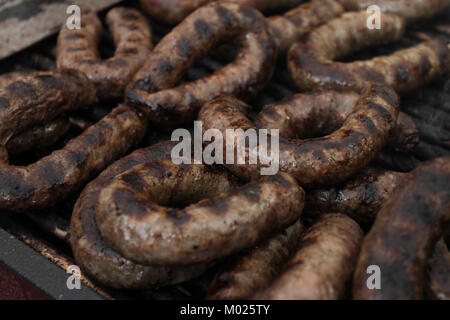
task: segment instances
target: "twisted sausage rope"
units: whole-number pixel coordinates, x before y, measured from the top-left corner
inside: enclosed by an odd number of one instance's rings
[[[361,89],[369,82],[382,83],[392,86],[398,93],[405,93],[443,74],[449,68],[450,54],[450,47],[443,40],[434,40],[421,43],[413,47],[397,51],[390,55],[381,57],[376,57],[367,61],[357,61],[349,63],[334,62],[333,59],[344,56],[354,51],[367,46],[392,42],[401,39],[404,34],[406,24],[404,19],[396,15],[385,13],[383,16],[381,29],[369,29],[366,25],[368,17],[367,12],[349,12],[312,31],[307,38],[292,46],[288,54],[288,65],[290,73],[296,85],[300,90],[327,88],[331,89],[352,88]]]
[[[361,96],[353,112],[348,116],[340,129],[325,137],[301,140],[280,139],[279,146],[279,162],[281,171],[291,173],[302,186],[310,187],[320,185],[327,185],[341,182],[355,174],[364,167],[376,156],[386,143],[389,133],[395,125],[398,113],[398,97],[393,90],[385,86],[371,85],[362,91]],[[256,128],[247,116],[249,109],[247,105],[232,97],[222,96],[210,102],[204,106],[199,115],[199,120],[203,121],[204,131],[213,128],[218,129],[226,139],[226,129],[245,129]],[[227,168],[240,177],[247,180],[259,178],[261,163],[254,165],[226,164]],[[247,147],[246,154],[258,152]],[[237,151],[237,144],[231,141],[230,142]],[[224,145],[228,144],[224,140]]]
[[[140,0],[141,8],[154,19],[161,21],[167,24],[173,25],[177,24],[186,18],[191,13],[200,7],[208,3],[216,1],[217,0]],[[274,10],[272,9],[294,7],[305,1],[303,0],[279,0],[275,1],[271,0],[227,0],[230,2],[234,2],[238,4],[252,7],[261,11]]]
[[[373,227],[363,242],[360,258],[354,275],[353,296],[356,299],[419,299],[423,298],[427,263],[437,241],[442,235],[450,220],[450,157],[444,157],[423,163],[406,177],[395,191],[395,193],[383,207],[379,213]],[[367,279],[367,268],[370,264],[380,266],[381,274],[381,290],[369,290],[366,285]]]
[[[358,256],[363,235],[362,231],[358,224],[350,218],[341,214],[328,214],[321,217],[306,233],[300,241],[299,248],[293,258],[289,260],[281,274],[269,287],[256,295],[254,299],[271,300],[333,300],[346,298],[347,294],[348,283],[351,278]]]
[[[341,127],[347,117],[354,111],[356,104],[360,97],[357,93],[353,92],[325,91],[315,92],[297,94],[282,101],[264,106],[255,118],[254,122],[258,128],[275,129],[280,129],[280,137],[291,138],[307,138],[330,133]],[[395,126],[390,133],[387,146],[394,149],[407,152],[413,150],[419,142],[419,132],[414,122],[407,114],[400,112]]]
[[[106,18],[107,22],[110,27],[116,48],[114,56],[106,60],[100,60],[100,55],[97,49],[100,40],[102,25],[95,12],[87,7],[82,7],[81,28],[70,30],[64,24],[58,37],[57,50],[57,69],[74,69],[84,73],[96,86],[100,98],[115,98],[122,97],[126,86],[131,80],[136,71],[144,64],[152,48],[151,36],[151,30],[147,20],[138,10],[121,7],[114,8],[109,11]]]
[[[136,75],[133,82],[128,89],[127,102],[131,105],[139,108],[144,111],[152,122],[167,124],[179,124],[195,119],[196,114],[203,104],[222,93],[230,93],[242,98],[248,99],[259,91],[270,78],[274,69],[274,63],[276,56],[276,46],[271,36],[265,18],[257,11],[248,7],[226,2],[209,4],[197,10],[162,39],[152,52],[149,59]],[[236,60],[213,74],[193,82],[186,83],[174,88],[170,88],[179,82],[184,72],[188,70],[194,61],[208,52],[216,45],[233,36],[241,36],[242,45],[239,50]]]
[[[61,150],[56,151],[35,163],[25,167],[13,166],[8,163],[8,154],[5,147],[11,138],[17,133],[21,133],[33,127],[51,121],[66,111],[75,109],[81,106],[94,103],[97,99],[95,90],[89,80],[83,74],[73,71],[64,70],[49,72],[36,72],[18,79],[6,87],[0,89],[0,152],[3,156],[0,165],[0,209],[18,212],[49,206],[62,199],[75,190],[93,174],[104,168],[110,161],[126,152],[133,144],[142,137],[146,129],[146,122],[141,119],[135,111],[125,106],[120,106],[115,109],[105,118],[91,127],[78,137],[72,140]]]

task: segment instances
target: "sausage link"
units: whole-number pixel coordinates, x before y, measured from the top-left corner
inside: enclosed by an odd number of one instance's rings
[[[165,36],[155,48],[144,66],[136,75],[134,81],[129,87],[127,98],[128,103],[139,108],[144,111],[152,122],[168,124],[180,124],[195,119],[196,114],[203,104],[222,93],[234,94],[242,98],[249,99],[265,85],[273,73],[277,51],[275,43],[270,34],[268,25],[263,16],[257,10],[231,3],[225,2],[211,4],[201,7]],[[172,88],[197,58],[203,56],[223,40],[231,38],[233,36],[240,36],[242,45],[235,61],[207,77]]]
[[[307,193],[306,198],[305,212],[308,216],[317,217],[330,212],[340,212],[348,215],[354,219],[359,223],[365,224],[375,222],[376,215],[383,205],[389,198],[405,176],[405,173],[375,169],[370,169],[341,185],[318,189],[314,189]]]
[[[112,180],[101,192],[97,204],[96,222],[106,243],[127,258],[142,264],[167,265],[184,265],[211,261],[250,247],[296,221],[299,217],[303,208],[304,193],[292,177],[286,174],[267,177],[231,191],[220,193],[230,187],[224,188],[215,171],[204,165],[176,165],[170,160],[162,160],[151,163],[138,165]],[[182,209],[167,208],[168,204],[197,201],[204,197],[208,198]]]
[[[105,170],[92,182],[86,186],[76,203],[72,214],[70,231],[71,235],[70,241],[76,262],[89,276],[107,287],[120,288],[147,288],[156,287],[183,282],[198,276],[208,268],[208,264],[202,264],[187,266],[160,267],[139,265],[132,261],[126,259],[106,245],[98,229],[95,219],[95,208],[100,192],[112,179],[138,164],[163,159],[169,159],[172,150],[176,143],[169,141],[138,150],[114,163]]]
[[[142,8],[151,18],[170,25],[174,25],[179,23],[187,17],[187,16],[200,7],[216,0],[140,0],[140,4]],[[252,7],[261,11],[268,11],[280,8],[284,8],[295,7],[306,0],[279,0],[275,1],[271,0],[228,0],[228,2],[234,2],[238,4]]]
[[[294,256],[287,264],[279,277],[266,289],[256,295],[254,299],[271,300],[333,300],[346,298],[348,293],[348,285],[357,261],[363,234],[358,224],[350,218],[341,214],[328,214],[321,217],[306,233],[300,241],[299,249]]]
[[[64,24],[58,37],[57,50],[57,69],[65,68],[74,69],[84,73],[96,85],[100,99],[122,97],[126,86],[132,79],[134,74],[145,62],[152,48],[151,36],[151,29],[145,17],[136,10],[117,6],[108,12],[106,19],[111,31],[116,47],[114,57],[102,61],[97,48],[101,38],[102,24],[95,12],[87,7],[82,7],[81,28],[70,30]]]
[[[437,240],[441,237],[450,218],[450,156],[423,163],[406,177],[389,200],[378,213],[374,226],[364,240],[361,253],[354,277],[353,296],[356,299],[419,299],[423,298],[427,263]],[[366,284],[368,276],[366,270],[369,265],[378,265],[381,272],[381,290],[369,290]]]
[[[386,143],[387,138],[397,119],[398,111],[398,97],[392,89],[384,86],[372,85],[363,90],[360,98],[354,110],[346,119],[343,126],[328,136],[317,138],[300,140],[280,138],[279,143],[279,166],[281,171],[291,173],[302,186],[309,187],[334,184],[344,181],[355,174],[373,160]],[[222,132],[225,140],[226,140],[226,129],[241,129],[246,130],[256,128],[247,116],[249,108],[246,104],[232,97],[222,96],[206,104],[200,113],[199,120],[203,121],[203,130],[214,128]],[[261,164],[259,160],[257,164],[226,164],[227,168],[240,177],[246,180],[256,179],[260,174]],[[247,145],[245,150],[246,160],[249,154],[258,154],[258,150],[253,150]],[[238,153],[238,144],[231,140],[228,144],[234,147],[235,153]],[[227,141],[223,142],[226,147]],[[270,150],[270,145],[266,148]]]
[[[263,242],[256,247],[233,258],[222,268],[218,272],[215,276],[210,286],[207,298],[217,300],[235,300],[246,299],[252,296],[257,292],[267,287],[276,276],[278,275],[279,271],[296,249],[304,228],[301,219],[282,232]]]
[[[399,40],[404,36],[405,24],[403,18],[390,14],[383,14],[382,25],[380,29],[367,29],[366,22],[369,15],[365,12],[350,12],[343,15],[314,30],[304,39],[293,45],[288,54],[288,65],[291,76],[298,88],[302,90],[324,88],[334,89],[349,88],[362,88],[369,82],[383,83],[393,87],[397,92],[402,93],[408,92],[441,75],[448,70],[450,58],[450,50],[448,44],[442,40],[434,40],[423,42],[410,48],[399,50],[387,56],[376,57],[370,60],[343,63],[332,60],[339,58],[366,46],[383,44]]]
[[[35,148],[46,148],[51,146],[57,142],[63,135],[67,133],[70,128],[70,123],[65,115],[54,120],[43,126],[37,126],[13,137],[7,142],[6,147],[9,154],[19,154]]]
[[[282,101],[264,106],[262,110],[256,117],[254,121],[258,128],[276,129],[280,129],[280,136],[287,138],[308,138],[331,133],[341,127],[345,120],[353,111],[360,96],[354,92],[324,91],[320,92],[316,92],[297,94]],[[400,112],[398,117],[396,126],[391,130],[387,144],[391,148],[403,151],[410,151],[414,149],[419,142],[419,132],[413,121],[407,114]]]
[[[450,300],[450,255],[449,250],[444,240],[442,238],[436,245],[434,249],[433,253],[430,259],[428,269],[428,280],[426,287],[426,292],[427,298],[437,300]]]
[[[348,10],[362,10],[374,5],[378,6],[382,12],[392,13],[400,16],[404,18],[411,24],[421,20],[430,18],[438,14],[450,5],[450,0],[369,0],[339,0],[344,7]]]

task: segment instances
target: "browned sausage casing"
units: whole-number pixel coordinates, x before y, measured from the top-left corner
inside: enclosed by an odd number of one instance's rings
[[[369,29],[366,24],[368,17],[367,12],[343,13],[343,15],[312,31],[305,39],[298,42],[289,50],[288,59],[289,70],[294,81],[298,88],[302,90],[324,88],[334,89],[347,88],[360,88],[366,86],[368,82],[383,83],[392,86],[398,93],[405,93],[443,74],[449,68],[450,50],[446,42],[442,40],[434,40],[421,43],[410,48],[399,50],[387,56],[376,57],[370,60],[345,63],[332,61],[366,46],[388,43],[399,40],[404,36],[405,24],[403,18],[390,14],[383,14],[381,29]]]
[[[450,300],[450,255],[449,250],[444,240],[442,238],[436,245],[434,249],[433,253],[430,259],[428,269],[428,280],[427,284],[426,289],[427,298],[437,300]]]
[[[65,68],[74,69],[84,73],[96,86],[100,98],[115,98],[122,97],[126,86],[132,79],[136,71],[144,64],[152,47],[151,36],[151,30],[147,20],[139,11],[130,8],[116,7],[109,11],[106,19],[111,31],[116,47],[114,57],[102,61],[97,47],[101,39],[102,24],[95,12],[87,7],[82,7],[81,21],[82,25],[80,29],[69,30],[64,24],[58,37],[57,52],[57,68],[61,69]]]
[[[280,129],[280,136],[287,138],[309,138],[329,134],[341,127],[345,120],[353,111],[360,97],[356,92],[325,91],[307,93],[297,94],[282,101],[264,106],[260,113],[259,112],[254,121],[258,128],[276,129]],[[397,123],[390,133],[387,146],[391,148],[403,151],[410,151],[414,149],[419,142],[419,132],[413,121],[407,114],[400,112],[397,119]]]
[[[66,116],[62,116],[42,126],[36,126],[31,128],[24,132],[12,137],[6,144],[6,148],[9,154],[19,154],[35,148],[44,148],[52,146],[55,143],[70,129],[70,124],[68,119]]]
[[[177,24],[187,17],[191,13],[200,7],[208,3],[216,1],[217,0],[140,0],[141,8],[154,19],[172,25]],[[275,1],[271,0],[228,0],[228,2],[234,2],[238,4],[252,7],[261,11],[271,10],[279,8],[284,8],[295,7],[306,0],[279,0]]]
[[[211,172],[211,168],[205,165],[176,165],[169,159],[135,166],[113,180],[101,191],[97,204],[96,222],[106,243],[127,258],[142,264],[161,265],[185,265],[212,261],[250,247],[291,224],[298,219],[303,208],[304,193],[292,177],[287,174],[268,176],[233,190],[219,194],[218,190],[223,190],[219,181]],[[196,202],[182,209],[177,209],[167,206],[174,203],[191,203]]]
[[[17,133],[24,132],[28,129],[50,121],[65,112],[96,101],[96,95],[91,83],[83,74],[72,71],[54,71],[33,73],[17,80],[5,88],[0,89],[0,151],[4,156],[0,164],[0,210],[21,211],[49,206],[62,199],[82,185],[89,178],[103,168],[117,157],[122,155],[135,143],[142,138],[148,123],[143,119],[132,109],[123,105],[118,107],[98,123],[89,128],[79,136],[71,140],[63,149],[56,151],[33,164],[23,167],[10,165],[7,160],[6,143]]]
[[[337,0],[313,0],[297,7],[280,16],[275,16],[268,18],[269,25],[280,52],[285,53],[293,43],[309,32],[313,29],[328,21],[341,15],[345,10],[339,3]],[[279,1],[271,1],[275,3]]]
[[[298,221],[280,233],[265,241],[259,244],[255,248],[231,258],[218,272],[215,276],[210,286],[207,298],[218,300],[233,300],[246,299],[252,296],[257,292],[267,287],[278,274],[284,264],[297,248],[301,236],[304,230],[301,220]]]
[[[379,152],[386,142],[389,134],[396,122],[398,113],[398,97],[393,90],[385,86],[372,85],[363,90],[360,98],[353,112],[346,119],[342,127],[326,137],[299,140],[280,138],[279,145],[279,157],[280,171],[291,173],[302,186],[310,187],[333,184],[341,182],[352,176],[367,165]],[[221,131],[226,141],[226,130],[240,128],[244,130],[255,128],[254,124],[248,119],[249,106],[231,96],[222,96],[205,105],[199,115],[199,120],[203,121],[203,130],[213,128]],[[260,175],[261,164],[259,160],[257,164],[226,164],[227,168],[240,177],[247,180],[257,179]],[[246,155],[253,153],[258,154],[258,150],[252,150],[246,145]],[[237,143],[229,142],[237,154]],[[228,143],[224,141],[224,147]]]
[[[341,185],[318,189],[314,189],[307,193],[306,200],[306,211],[309,216],[317,217],[330,212],[341,212],[348,215],[360,223],[370,223],[374,221],[378,212],[393,193],[395,189],[400,183],[406,174],[398,172],[388,171],[380,169],[370,169]]]
[[[157,267],[140,265],[126,259],[106,245],[97,227],[95,219],[95,208],[100,191],[116,176],[139,164],[154,161],[160,159],[169,159],[172,149],[177,144],[173,142],[164,142],[150,147],[138,150],[127,156],[117,161],[100,174],[95,180],[86,186],[75,205],[71,221],[71,246],[77,263],[89,276],[105,286],[117,288],[147,288],[173,284],[189,280],[203,273],[207,268],[208,264],[202,264],[189,266]],[[226,175],[216,177],[224,179]]]
[[[450,0],[369,0],[339,0],[344,7],[348,10],[359,10],[368,8],[370,6],[375,5],[379,7],[382,12],[392,13],[400,16],[406,19],[408,23],[412,23],[429,18],[441,12],[450,5]]]
[[[450,218],[450,156],[423,163],[406,177],[395,191],[390,199],[379,212],[374,225],[364,241],[357,268],[354,275],[353,298],[358,299],[419,299],[423,298],[427,264],[437,240],[441,237]],[[368,275],[366,271],[369,265],[378,265],[381,272],[381,289],[370,290],[367,286]]]
[[[350,218],[341,214],[328,214],[321,217],[306,233],[301,239],[297,253],[290,259],[279,277],[266,289],[256,295],[254,299],[273,300],[333,300],[346,298],[348,293],[348,285],[357,261],[363,234],[358,224]]]
[[[36,147],[47,147],[52,145],[63,135],[67,132],[70,126],[65,116],[62,116],[57,119],[49,121],[42,126],[34,126],[21,133],[16,132],[14,136],[10,138],[6,144],[6,148],[9,154],[18,154],[32,149]],[[18,80],[24,79],[26,77],[32,75],[32,72],[12,72],[0,76],[0,88],[6,87]]]
[[[231,3],[225,2],[209,4],[198,9],[162,39],[150,55],[149,59],[136,75],[133,82],[129,87],[127,98],[128,103],[143,110],[152,122],[167,124],[180,124],[195,119],[197,112],[206,102],[223,93],[229,93],[248,100],[261,89],[271,77],[277,52],[275,43],[270,34],[268,25],[263,16],[255,9]],[[193,82],[189,82],[173,88],[196,59],[203,56],[217,45],[234,36],[239,36],[242,42],[236,60],[213,74]]]

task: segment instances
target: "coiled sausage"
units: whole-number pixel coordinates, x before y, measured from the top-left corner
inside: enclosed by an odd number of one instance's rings
[[[165,265],[186,265],[211,261],[250,247],[296,221],[299,217],[303,208],[304,193],[291,176],[284,174],[266,177],[233,190],[219,194],[218,189],[224,189],[210,167],[203,165],[176,165],[170,160],[162,160],[136,166],[111,181],[100,193],[97,205],[96,222],[106,243],[127,258],[142,264]],[[196,201],[207,198],[182,209],[175,209],[166,205]]]
[[[88,275],[105,286],[116,288],[149,288],[184,282],[201,274],[208,268],[208,264],[202,264],[187,266],[160,267],[139,265],[132,261],[126,259],[106,245],[98,229],[95,219],[95,208],[100,192],[115,176],[119,175],[138,164],[163,159],[169,159],[172,149],[177,144],[169,141],[157,144],[150,147],[138,150],[114,163],[100,174],[94,181],[87,185],[76,202],[71,220],[70,232],[71,236],[70,241],[76,262]]]
[[[248,99],[259,91],[271,77],[277,52],[275,43],[270,34],[267,23],[262,15],[257,11],[251,8],[231,3],[223,2],[210,4],[198,9],[162,39],[150,55],[149,59],[136,75],[133,82],[129,87],[127,98],[128,103],[143,110],[152,122],[166,124],[179,124],[195,119],[196,114],[203,104],[222,93],[234,94],[242,98]],[[241,36],[242,45],[235,61],[207,77],[172,88],[180,79],[185,71],[191,66],[195,59],[204,55],[220,42],[234,36]]]
[[[258,128],[279,129],[281,137],[290,138],[308,138],[331,133],[341,127],[348,115],[352,113],[360,96],[354,92],[326,91],[297,94],[282,101],[264,106],[255,118],[254,122]],[[397,119],[397,123],[390,133],[387,146],[394,149],[407,152],[413,150],[419,142],[419,132],[413,121],[407,114],[400,112]]]
[[[394,91],[386,86],[371,85],[364,89],[353,113],[347,117],[341,128],[327,136],[318,138],[299,140],[281,138],[279,142],[279,167],[280,171],[291,173],[301,185],[309,187],[334,184],[345,180],[363,168],[375,157],[385,144],[389,133],[395,125],[398,113],[398,97]],[[221,131],[224,138],[224,146],[227,145],[226,129],[241,129],[246,130],[255,128],[254,124],[247,118],[249,107],[241,101],[229,96],[222,96],[205,105],[199,115],[199,120],[203,121],[204,131],[213,128]],[[261,160],[256,164],[226,164],[227,168],[240,177],[247,180],[255,179],[260,176]],[[245,160],[249,154],[259,154],[257,150],[252,150],[246,145]],[[228,144],[233,145],[236,155],[238,145],[231,140]],[[266,148],[270,149],[270,145]],[[276,154],[278,150],[274,150]]]
[[[361,88],[367,85],[367,82],[383,83],[393,87],[399,93],[405,93],[429,81],[438,77],[448,70],[450,58],[450,50],[447,43],[442,40],[434,40],[423,42],[410,48],[399,50],[388,56],[380,56],[369,60],[346,63],[333,61],[333,59],[341,57],[361,48],[371,45],[383,44],[399,40],[404,36],[405,24],[403,18],[390,14],[383,14],[382,25],[380,29],[369,29],[366,25],[368,17],[366,12],[349,12],[312,31],[305,39],[293,45],[288,54],[288,65],[290,73],[297,87],[302,90],[325,88],[333,89],[350,88]]]
[[[97,88],[100,99],[123,97],[125,87],[132,79],[136,71],[144,64],[152,48],[151,35],[151,29],[145,17],[136,10],[122,7],[113,8],[108,13],[106,19],[109,26],[116,46],[114,57],[101,61],[97,47],[100,41],[102,26],[101,22],[94,11],[83,5],[81,15],[81,28],[71,30],[64,24],[58,36],[57,51],[57,69],[65,68],[74,69],[84,73],[93,83]]]

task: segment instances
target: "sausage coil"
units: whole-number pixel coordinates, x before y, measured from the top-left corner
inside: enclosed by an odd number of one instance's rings
[[[386,142],[389,134],[396,122],[398,113],[398,97],[393,90],[384,86],[372,85],[363,90],[354,111],[347,117],[341,128],[324,137],[300,140],[280,138],[279,143],[279,170],[293,175],[302,186],[311,187],[322,185],[328,185],[341,182],[352,176],[367,165],[379,152]],[[199,120],[203,121],[203,129],[207,130],[211,128],[217,129],[221,132],[226,140],[226,129],[254,129],[255,125],[248,119],[249,106],[230,96],[222,96],[205,105],[199,115]],[[260,176],[261,163],[259,160],[257,164],[226,164],[227,168],[240,177],[246,180],[256,179]],[[258,150],[251,150],[247,144],[245,152],[246,158],[250,154],[258,154]],[[228,143],[232,145],[237,153],[237,144],[232,141]],[[228,145],[227,140],[223,142],[224,146]]]
[[[140,149],[114,163],[105,170],[93,181],[85,187],[75,205],[71,221],[71,245],[77,264],[91,277],[105,286],[116,288],[150,288],[183,282],[198,276],[208,268],[208,264],[201,264],[188,266],[158,267],[141,265],[127,259],[109,247],[104,241],[98,229],[95,219],[96,213],[95,209],[99,194],[104,187],[117,176],[138,164],[164,159],[170,159],[171,152],[176,143],[172,142],[163,142],[144,149]],[[216,175],[226,182],[227,176],[223,175]]]
[[[321,135],[326,135],[340,128],[348,116],[353,112],[360,97],[356,92],[326,91],[297,94],[282,101],[264,106],[260,113],[259,112],[254,121],[258,128],[276,129],[280,129],[280,136],[287,138],[309,138]],[[393,149],[407,152],[413,150],[419,142],[419,132],[413,121],[407,114],[400,112],[398,117],[396,126],[391,130],[387,144],[387,146]]]
[[[263,16],[257,11],[248,7],[236,5],[232,3],[225,2],[209,4],[198,9],[161,40],[150,55],[149,59],[136,75],[134,81],[129,87],[127,98],[128,103],[143,110],[152,122],[166,124],[179,124],[195,119],[197,112],[206,102],[223,93],[235,94],[239,97],[248,99],[259,91],[271,77],[277,52],[275,43],[270,34],[268,26]],[[241,36],[242,45],[239,50],[236,60],[211,75],[193,82],[189,82],[173,88],[196,59],[204,55],[223,40],[228,39],[233,36]]]
[[[84,73],[93,83],[97,88],[100,99],[111,98],[119,98],[123,96],[125,87],[132,79],[137,70],[144,64],[152,48],[151,36],[151,30],[147,20],[138,10],[121,7],[112,8],[108,13],[106,19],[111,31],[116,47],[114,56],[106,60],[101,60],[97,47],[100,41],[102,25],[95,12],[87,7],[82,7],[81,16],[82,28],[71,30],[64,24],[58,36],[57,51],[57,69],[74,69]]]
[[[368,82],[373,83],[381,83],[391,86],[399,93],[408,92],[441,75],[448,70],[450,58],[450,48],[444,40],[430,40],[406,49],[399,50],[387,56],[376,57],[370,60],[345,63],[333,61],[363,47],[388,43],[399,40],[404,36],[405,24],[403,18],[390,14],[383,14],[382,25],[380,29],[369,29],[366,24],[369,15],[365,12],[349,12],[312,31],[308,36],[291,47],[288,54],[288,65],[290,73],[297,87],[302,90],[327,88],[331,89],[354,88],[358,89],[366,86]]]
[[[270,235],[288,226],[298,219],[303,208],[304,193],[292,177],[286,174],[266,177],[233,190],[222,193],[222,184],[210,167],[203,165],[176,165],[170,160],[162,160],[136,166],[111,181],[100,193],[97,203],[96,222],[106,243],[127,258],[142,264],[163,265],[186,265],[212,261],[253,246]],[[181,209],[175,209],[166,205],[173,203],[184,203],[188,200],[197,201],[204,197],[208,198]]]

